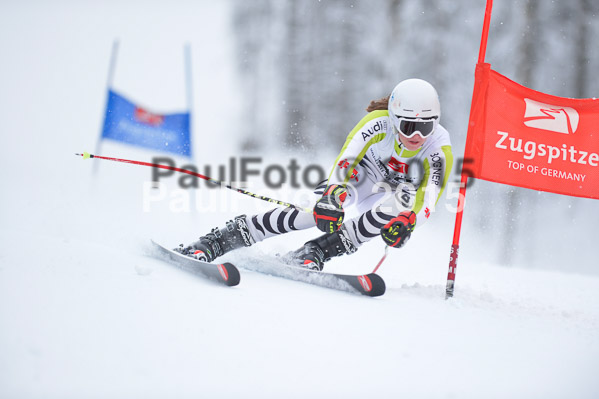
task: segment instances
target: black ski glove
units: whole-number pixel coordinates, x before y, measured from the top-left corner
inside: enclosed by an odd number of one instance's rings
[[[415,226],[416,220],[416,214],[412,211],[403,211],[396,217],[389,221],[381,230],[381,235],[385,243],[389,246],[396,248],[401,248],[408,241]]]
[[[322,231],[328,233],[332,233],[338,230],[342,226],[344,215],[344,211],[342,205],[347,195],[345,188],[336,184],[327,187],[321,199],[315,204],[313,212],[314,217],[317,227]]]

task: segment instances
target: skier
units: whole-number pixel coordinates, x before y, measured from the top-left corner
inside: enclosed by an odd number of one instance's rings
[[[251,216],[241,215],[226,223],[224,228],[216,228],[187,247],[180,246],[177,251],[207,262],[240,247],[247,247],[273,236],[316,226],[326,234],[305,243],[301,248],[284,256],[285,262],[316,270],[322,270],[324,263],[333,257],[353,253],[364,243],[379,235],[387,245],[398,249],[407,242],[416,226],[422,226],[430,216],[446,185],[453,163],[449,133],[439,124],[440,104],[436,90],[430,83],[419,79],[408,79],[399,83],[387,97],[371,102],[367,109],[368,113],[349,134],[327,180],[317,187],[315,193],[322,195],[310,214],[290,208],[277,208],[264,213]],[[344,209],[353,205],[360,216],[344,221]]]

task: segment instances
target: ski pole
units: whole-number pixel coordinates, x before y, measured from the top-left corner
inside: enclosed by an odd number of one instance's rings
[[[378,263],[374,269],[372,273],[375,273],[379,268],[385,260],[388,254],[388,252],[389,246],[385,245],[384,255],[383,256]]]
[[[165,169],[187,174],[227,188],[242,194],[248,195],[248,196],[275,204],[291,208],[308,213],[312,213],[312,209],[303,207],[257,194],[252,193],[246,190],[232,186],[223,182],[190,170],[184,169],[162,164],[151,163],[139,161],[108,157],[90,154],[90,153],[85,152],[82,154],[76,153],[75,156],[82,156],[84,160],[92,158],[132,164]]]

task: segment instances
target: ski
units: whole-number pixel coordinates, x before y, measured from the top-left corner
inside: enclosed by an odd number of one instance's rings
[[[238,269],[231,263],[214,264],[205,262],[183,255],[165,247],[151,240],[154,247],[157,251],[158,258],[166,261],[184,270],[195,274],[204,276],[229,286],[235,286],[239,284],[240,280],[240,274]]]
[[[384,280],[377,273],[371,273],[364,275],[348,275],[323,272],[319,272],[322,273],[327,274],[346,282],[357,291],[361,294],[372,297],[381,296],[386,292],[386,286]]]
[[[334,273],[323,271],[318,271],[287,265],[286,263],[266,257],[254,258],[248,258],[246,255],[244,260],[239,260],[238,264],[244,269],[301,282],[332,289],[362,294],[366,296],[375,297],[385,294],[386,286],[384,280],[378,274],[372,273],[361,275],[351,275]]]

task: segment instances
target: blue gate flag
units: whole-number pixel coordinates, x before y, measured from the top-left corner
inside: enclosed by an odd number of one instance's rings
[[[184,156],[191,158],[190,112],[163,115],[150,112],[128,100],[124,97],[109,89],[104,125],[101,137],[129,144]]]

